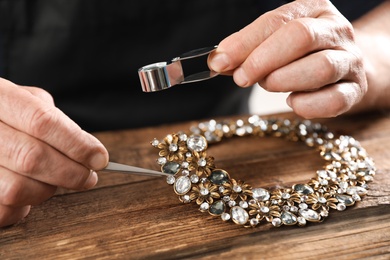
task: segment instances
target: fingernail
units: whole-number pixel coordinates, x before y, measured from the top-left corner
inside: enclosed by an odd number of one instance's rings
[[[215,71],[217,72],[221,72],[228,68],[230,63],[229,61],[229,57],[224,53],[217,53],[210,61],[210,68]]]
[[[286,100],[287,105],[291,108],[292,107],[291,104],[291,99],[290,95],[289,95]]]
[[[98,180],[98,176],[96,172],[92,170],[91,169],[90,174],[84,185],[85,190],[86,189],[89,189],[93,187],[97,184]]]
[[[237,85],[243,87],[247,86],[248,82],[248,78],[246,73],[242,68],[238,68],[234,74],[234,79]]]
[[[107,159],[105,155],[101,153],[96,153],[91,159],[89,163],[90,164],[90,168],[95,169],[100,169],[104,168],[107,164]]]

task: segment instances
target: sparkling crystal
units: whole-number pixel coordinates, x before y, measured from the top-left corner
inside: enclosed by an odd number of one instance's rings
[[[248,204],[246,201],[240,201],[239,204],[240,207],[244,208],[248,208],[249,205]]]
[[[174,152],[178,150],[178,148],[177,144],[172,143],[172,144],[169,145],[169,151]]]
[[[297,222],[297,217],[293,214],[289,212],[285,211],[283,211],[283,213],[281,215],[281,220],[283,224],[288,225],[295,225]]]
[[[346,206],[350,206],[354,204],[355,202],[352,196],[346,195],[336,195],[337,200],[341,203],[345,204]]]
[[[336,206],[337,210],[342,211],[346,209],[346,205],[342,203],[338,203]]]
[[[367,194],[367,190],[365,188],[357,186],[352,186],[347,188],[347,192],[349,195],[358,194],[359,196],[363,196]]]
[[[232,220],[237,224],[243,225],[248,222],[249,216],[248,212],[244,209],[238,206],[234,206],[233,208],[232,206],[230,213],[232,217]]]
[[[286,205],[284,205],[283,208],[284,211],[289,211],[290,210],[290,206]]]
[[[234,207],[236,204],[237,203],[233,200],[230,200],[228,203],[229,207]]]
[[[320,213],[321,216],[323,217],[327,217],[329,213],[328,212],[327,210],[322,210]]]
[[[203,196],[205,196],[209,194],[209,190],[206,188],[201,188],[200,190],[200,194]]]
[[[319,181],[322,186],[324,186],[328,185],[328,181],[325,179],[320,179],[320,181]]]
[[[318,202],[322,203],[323,204],[324,204],[328,201],[323,197],[322,196],[318,197]]]
[[[157,159],[157,163],[160,165],[164,165],[167,161],[168,160],[164,157],[160,157]]]
[[[259,223],[258,219],[254,218],[253,218],[251,219],[250,220],[250,224],[251,226],[255,226],[259,224]]]
[[[272,223],[273,226],[277,227],[281,226],[282,222],[280,218],[273,218]]]
[[[255,188],[252,190],[253,194],[253,198],[259,201],[265,201],[269,199],[270,198],[270,194],[266,189],[260,188]]]
[[[157,147],[159,144],[160,143],[159,140],[158,140],[155,138],[154,138],[151,143],[153,145],[151,146]]]
[[[320,216],[316,211],[309,209],[300,209],[299,212],[299,214],[307,220],[307,221],[316,222],[320,221],[321,217]]]
[[[187,170],[182,170],[182,175],[185,176],[189,176],[189,173],[191,173]]]
[[[176,181],[174,185],[175,192],[179,195],[183,195],[188,192],[191,188],[191,183],[190,179],[186,176],[180,176]]]
[[[209,209],[209,213],[213,215],[220,215],[225,212],[225,208],[226,208],[225,204],[222,200],[218,200],[214,202],[213,202],[210,207]]]
[[[339,182],[339,187],[342,189],[347,189],[348,187],[348,183],[344,181],[340,181],[342,182]]]
[[[218,188],[220,193],[223,193],[225,190],[226,189],[222,186],[218,186],[220,187]]]
[[[289,193],[282,193],[281,197],[283,198],[281,199],[289,199],[291,197]]]
[[[198,165],[198,166],[202,167],[206,166],[207,162],[205,158],[201,158],[200,160],[199,158]]]
[[[231,217],[229,213],[224,212],[224,213],[221,214],[221,217],[223,221],[228,221]]]
[[[200,206],[200,208],[199,208],[201,211],[205,211],[209,209],[210,206],[207,202],[203,202]]]
[[[175,177],[171,175],[169,176],[167,176],[166,181],[167,183],[171,185],[175,183]]]
[[[222,185],[228,181],[229,177],[227,172],[223,170],[219,169],[216,169],[212,171],[209,177],[208,177],[210,181],[214,184],[218,185]]]
[[[186,141],[187,139],[187,135],[185,133],[181,133],[180,135],[179,133],[179,140],[182,141]]]
[[[187,162],[182,162],[181,166],[183,169],[187,169],[189,167],[189,163]]]
[[[192,157],[192,156],[191,152],[188,152],[184,155],[187,157]]]
[[[294,186],[293,184],[293,189],[298,193],[300,194],[307,195],[314,193],[314,191],[309,185],[305,184],[295,184]]]
[[[184,203],[188,203],[192,200],[190,200],[190,196],[189,195],[185,195],[181,197],[183,198],[182,199]]]
[[[361,201],[361,197],[357,194],[353,194],[352,197],[354,201]]]
[[[187,147],[192,151],[200,152],[205,150],[207,147],[207,143],[206,138],[200,135],[191,135],[187,140]]]
[[[226,202],[230,201],[230,196],[227,196],[227,195],[223,197],[223,200]]]
[[[243,190],[242,189],[241,186],[237,185],[233,185],[233,188],[232,188],[234,192],[239,193]]]
[[[180,164],[175,162],[166,162],[162,167],[162,171],[165,173],[175,175],[180,169]]]
[[[269,208],[265,206],[261,206],[260,209],[260,211],[264,213],[267,213],[271,210]]]
[[[192,183],[198,183],[199,181],[199,177],[195,174],[194,174],[190,176],[190,179]]]
[[[298,207],[294,206],[291,206],[290,209],[291,212],[298,212]]]
[[[306,225],[306,219],[300,216],[296,218],[298,219],[297,220],[300,225]]]

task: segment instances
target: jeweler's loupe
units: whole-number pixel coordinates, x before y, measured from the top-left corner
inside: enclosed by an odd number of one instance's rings
[[[194,82],[205,80],[212,78],[218,75],[219,73],[212,71],[204,71],[185,76],[183,70],[182,66],[181,61],[194,58],[201,56],[206,55],[215,50],[218,46],[208,47],[193,50],[185,53],[173,59],[169,62],[159,62],[144,66],[139,69],[138,72],[143,92],[153,92],[163,90],[171,87],[175,85]]]

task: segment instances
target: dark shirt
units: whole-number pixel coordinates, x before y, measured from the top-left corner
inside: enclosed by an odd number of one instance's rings
[[[251,89],[237,88],[231,77],[219,76],[211,80],[176,86],[164,91],[151,93],[142,93],[137,71],[139,67],[159,61],[167,61],[187,51],[217,44],[225,37],[247,25],[263,13],[279,6],[288,1],[226,0],[202,1],[196,0],[142,1],[130,0],[0,0],[0,75],[18,84],[39,86],[51,93],[57,106],[87,131],[131,128],[218,116],[248,113],[248,99]],[[352,1],[332,1],[346,17],[352,20],[360,16],[382,1],[356,0]],[[198,70],[199,64],[185,66],[185,73]]]

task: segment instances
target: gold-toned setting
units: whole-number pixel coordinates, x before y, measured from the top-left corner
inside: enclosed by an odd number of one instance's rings
[[[212,120],[204,122],[190,129],[191,133],[180,132],[168,135],[161,141],[155,139],[150,143],[159,150],[159,157],[157,161],[161,166],[161,171],[170,174],[167,178],[167,183],[172,185],[181,202],[186,203],[194,202],[199,206],[199,210],[221,218],[225,223],[229,221],[247,227],[255,227],[264,222],[270,222],[273,226],[292,225],[304,226],[308,222],[322,222],[329,214],[331,209],[341,211],[354,204],[367,194],[368,183],[372,181],[375,174],[375,168],[373,160],[367,154],[364,148],[351,136],[342,135],[336,138],[325,126],[307,120],[263,119],[255,115],[243,120],[226,120],[219,122]],[[315,176],[306,183],[299,183],[286,188],[254,188],[243,181],[232,178],[226,170],[216,168],[213,157],[207,155],[208,144],[219,142],[223,139],[235,136],[247,136],[249,135],[261,137],[266,136],[282,137],[291,141],[301,141],[307,145],[319,151],[321,156],[325,161],[323,168],[317,171]]]

